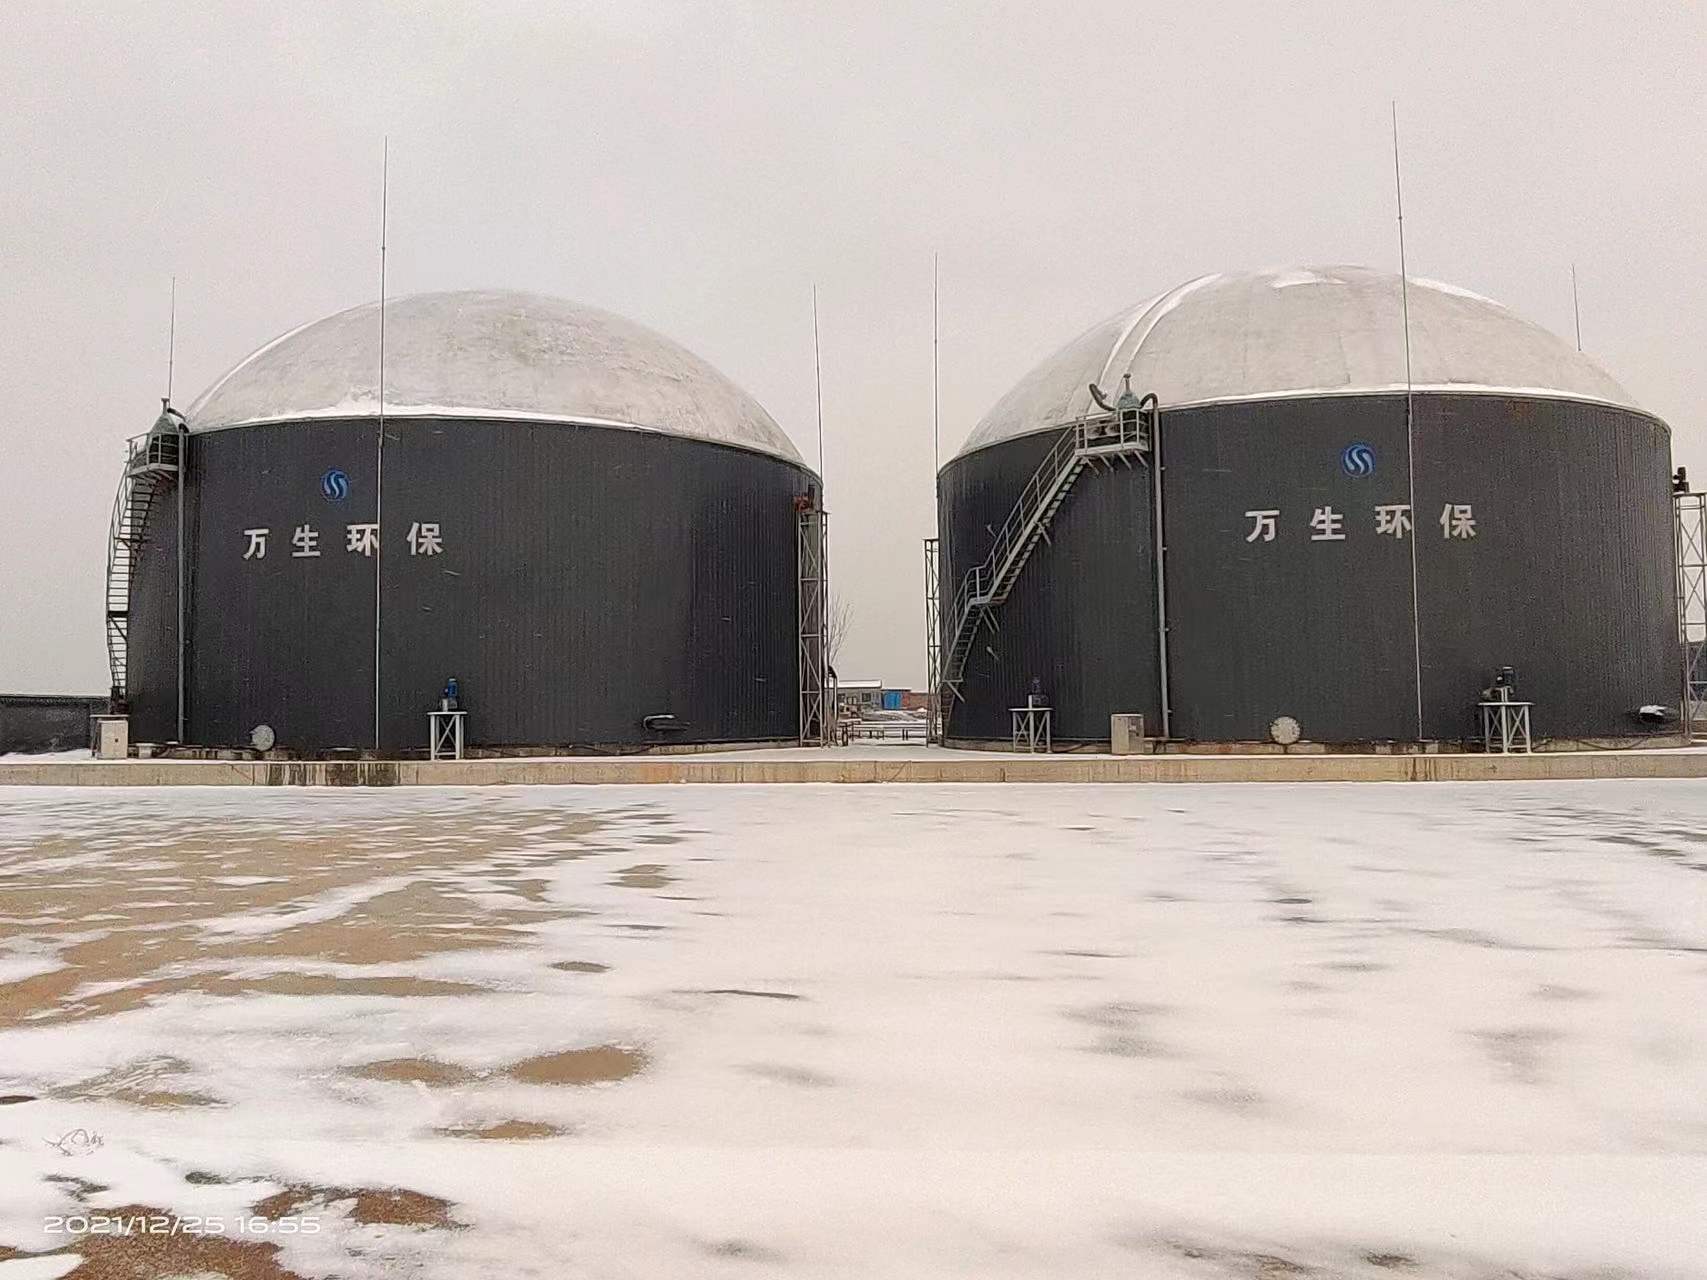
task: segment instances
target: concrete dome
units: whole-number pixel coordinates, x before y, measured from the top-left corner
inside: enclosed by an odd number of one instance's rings
[[[566,300],[513,291],[419,293],[386,302],[385,411],[387,417],[469,417],[587,424],[666,433],[739,447],[797,462],[802,459],[789,439],[760,405],[711,366],[668,338],[615,314]],[[378,416],[379,303],[363,304],[295,329],[254,352],[211,386],[188,410],[189,427],[195,432],[275,422]]]
[[[1404,391],[1406,383],[1405,335],[1399,276],[1353,265],[1205,275],[1111,317],[1089,330],[1032,371],[994,406],[969,436],[961,455],[1025,434],[1050,430],[1092,410],[1087,383],[1118,391],[1122,374],[1131,373],[1136,392],[1156,392],[1164,408],[1235,401]],[[1523,394],[1636,407],[1631,398],[1602,368],[1560,338],[1485,297],[1451,285],[1412,276],[1409,291],[1411,382],[1415,391]]]

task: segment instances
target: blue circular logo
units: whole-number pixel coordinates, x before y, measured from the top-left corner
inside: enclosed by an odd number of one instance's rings
[[[324,498],[333,502],[342,502],[349,496],[350,483],[347,474],[342,469],[334,468],[325,472],[321,479],[320,490]]]
[[[1357,442],[1348,445],[1341,451],[1340,462],[1343,470],[1347,475],[1355,477],[1366,477],[1373,474],[1375,467],[1375,452],[1368,443]]]

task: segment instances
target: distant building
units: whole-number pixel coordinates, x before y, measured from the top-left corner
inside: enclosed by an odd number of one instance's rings
[[[923,710],[928,706],[928,693],[895,686],[889,686],[880,680],[845,680],[838,683],[839,694],[838,707],[841,716],[862,716],[878,710],[888,711]]]
[[[837,703],[839,716],[861,716],[869,712],[884,709],[884,686],[881,680],[863,680],[840,680],[837,684]]]

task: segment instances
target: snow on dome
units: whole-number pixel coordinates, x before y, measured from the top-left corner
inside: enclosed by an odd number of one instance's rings
[[[714,368],[673,341],[643,326],[600,309],[542,295],[505,291],[423,293],[386,301],[385,412],[387,417],[447,416],[580,423],[653,431],[717,442],[801,462],[797,449],[764,409]],[[378,415],[379,322],[377,302],[351,308],[291,331],[253,353],[212,385],[187,411],[191,431],[300,420]]]
[[[1399,276],[1362,267],[1331,266],[1203,276],[1111,317],[1089,330],[1032,371],[995,404],[966,440],[961,455],[1025,434],[1053,429],[1093,410],[1086,384],[1118,390],[1122,375],[1130,371],[1135,391],[1156,393],[1165,408],[1255,399],[1402,391],[1406,384],[1405,336]],[[1412,385],[1417,390],[1530,394],[1636,407],[1629,395],[1596,363],[1553,334],[1489,299],[1452,285],[1411,276],[1409,294]]]

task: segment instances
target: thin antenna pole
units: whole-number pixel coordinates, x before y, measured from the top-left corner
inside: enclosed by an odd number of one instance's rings
[[[812,288],[812,304],[815,378],[817,423],[817,457],[821,496],[824,488],[824,441],[820,343],[817,299],[818,291],[815,283]]]
[[[381,742],[381,565],[384,542],[380,535],[382,530],[383,460],[385,432],[385,363],[386,327],[389,138],[387,134],[382,141],[382,186],[379,267],[378,396],[378,430],[376,442],[375,501],[374,596],[375,606],[373,663],[374,678],[373,748],[378,753]]]
[[[173,387],[175,356],[175,288],[176,280],[175,275],[171,277],[170,293],[168,371],[166,387],[166,398],[169,405],[173,392]]]
[[[176,740],[181,744],[185,741],[187,714],[186,672],[187,568],[187,540],[185,509],[185,492],[188,481],[188,452],[187,433],[180,418],[176,443],[178,471],[175,486],[176,596],[176,632],[177,664],[176,693]],[[165,407],[169,409],[173,392],[175,356],[175,274],[170,284],[168,364]]]
[[[1574,260],[1571,265],[1571,274],[1573,301],[1573,309],[1577,351],[1583,351],[1580,318],[1580,307],[1578,298],[1577,271]]]
[[[932,368],[933,479],[940,468],[939,324],[939,254],[933,251]]]
[[[1412,419],[1412,366],[1408,306],[1408,272],[1406,261],[1399,140],[1395,99],[1392,105],[1392,126],[1401,287],[1402,308],[1404,329],[1404,343],[1407,409],[1407,433]]]
[[[1392,101],[1392,131],[1404,342],[1406,398],[1405,408],[1408,494],[1412,520],[1410,556],[1413,627],[1413,650],[1416,698],[1417,735],[1420,742],[1425,735],[1424,721],[1420,633],[1420,600],[1417,546],[1421,525],[1416,500],[1413,375],[1408,303],[1408,270],[1406,261],[1399,138],[1396,103]]]

